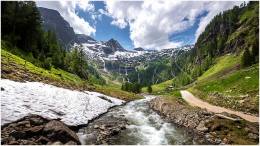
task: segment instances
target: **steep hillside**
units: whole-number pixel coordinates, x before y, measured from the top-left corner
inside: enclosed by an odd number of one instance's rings
[[[174,62],[175,66],[180,66],[181,71],[176,74],[174,86],[178,87],[189,84],[194,81],[199,77],[214,64],[216,63],[216,58],[230,53],[236,56],[242,55],[241,59],[233,60],[229,60],[236,62],[238,69],[244,67],[249,66],[253,64],[258,63],[258,43],[259,45],[258,36],[259,32],[258,23],[259,18],[258,16],[259,2],[250,2],[245,6],[241,6],[240,8],[236,6],[232,9],[224,12],[216,16],[207,26],[205,30],[199,37],[194,47],[187,56],[179,56]]]
[[[154,93],[165,94],[173,94],[175,90],[182,89],[188,89],[196,96],[205,100],[213,104],[258,115],[259,105],[259,66],[258,39],[259,31],[258,24],[259,18],[258,16],[259,2],[249,2],[248,4],[240,7],[235,7],[216,16],[210,23],[199,37],[194,48],[185,55],[181,55],[173,62],[177,67],[176,77],[171,80],[152,86]]]
[[[213,104],[255,114],[258,114],[259,98],[259,59],[258,61],[259,54],[258,50],[259,43],[258,39],[259,31],[258,24],[259,26],[259,15],[258,17],[259,6],[259,2],[249,2],[245,7],[235,7],[231,10],[225,12],[221,15],[216,16],[206,28],[205,32],[200,36],[195,46],[197,56],[195,58],[195,62],[203,62],[205,59],[205,52],[210,52],[218,57],[213,60],[213,65],[201,75],[189,90],[199,97]]]

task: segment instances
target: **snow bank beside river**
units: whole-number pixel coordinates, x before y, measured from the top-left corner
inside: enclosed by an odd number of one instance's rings
[[[124,101],[114,98],[95,92],[91,92],[87,91],[83,92],[61,88],[46,84],[38,82],[28,82],[24,83],[12,81],[7,79],[1,79],[1,124],[9,123],[22,117],[30,113],[40,115],[44,117],[53,118],[59,118],[65,123],[69,125],[75,125],[86,124],[90,120],[107,111],[111,107],[115,105],[121,105]]]

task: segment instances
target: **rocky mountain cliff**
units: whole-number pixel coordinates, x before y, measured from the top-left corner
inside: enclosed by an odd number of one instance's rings
[[[54,31],[58,39],[63,46],[66,47],[74,40],[76,35],[73,29],[66,20],[62,17],[58,11],[50,9],[39,7],[38,8],[39,12],[40,12],[43,23],[42,24],[45,30],[49,30]]]

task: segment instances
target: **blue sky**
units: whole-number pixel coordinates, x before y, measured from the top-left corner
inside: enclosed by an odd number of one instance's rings
[[[129,26],[123,29],[121,29],[118,27],[114,25],[110,25],[113,20],[111,17],[104,15],[103,14],[101,20],[97,19],[95,20],[91,19],[91,14],[83,11],[84,10],[76,9],[76,10],[79,16],[83,18],[88,22],[90,23],[90,25],[96,28],[96,30],[95,34],[90,35],[95,39],[101,41],[106,41],[112,38],[113,38],[119,41],[119,42],[123,47],[127,49],[131,49],[134,47],[132,42],[130,38],[129,39],[130,33]],[[90,2],[94,5],[96,11],[100,9],[105,9],[105,5],[104,2],[100,1],[94,1]]]
[[[194,44],[199,35],[203,32],[208,23],[214,18],[214,16],[224,11],[232,8],[236,5],[240,5],[242,1],[223,1],[219,2],[207,1],[178,1],[168,0],[160,1],[162,0],[128,1],[93,1],[84,0],[78,1],[63,1],[36,1],[37,5],[39,6],[57,10],[65,20],[69,22],[69,23],[76,33],[88,35],[92,36],[95,39],[101,41],[106,41],[112,38],[116,39],[125,49],[132,49],[135,47],[142,47],[146,49],[158,49],[173,48],[189,44]]]
[[[90,25],[96,28],[96,30],[95,34],[90,35],[97,40],[102,41],[106,41],[112,38],[113,38],[119,41],[119,42],[124,48],[129,49],[133,49],[134,47],[132,40],[130,38],[130,30],[129,25],[122,29],[110,23],[114,20],[110,17],[103,14],[101,20],[98,19],[94,21],[95,20],[91,19],[91,14],[87,13],[82,10],[78,8],[76,11],[79,17],[84,18],[88,23],[89,21]],[[182,32],[178,33],[169,34],[169,40],[174,42],[175,41],[183,41],[183,45],[192,44],[196,43],[195,42],[195,33],[198,27],[198,24],[201,17],[206,15],[202,15],[197,18],[197,19],[195,24],[186,30]],[[97,10],[101,9],[105,10],[105,6],[104,2],[100,1],[93,1],[91,2],[94,6],[96,11]]]

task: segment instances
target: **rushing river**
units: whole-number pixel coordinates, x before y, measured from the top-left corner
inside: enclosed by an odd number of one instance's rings
[[[107,116],[108,117],[112,115],[115,117],[117,116],[126,118],[129,124],[126,128],[127,129],[122,131],[117,135],[115,136],[110,144],[114,144],[119,145],[123,144],[126,145],[138,144],[145,145],[154,144],[152,145],[167,144],[193,144],[192,136],[186,133],[185,129],[177,127],[172,124],[167,122],[163,119],[155,112],[149,108],[148,102],[154,97],[152,96],[145,96],[145,99],[138,100],[127,103],[126,105],[117,107],[111,110],[103,116]]]

